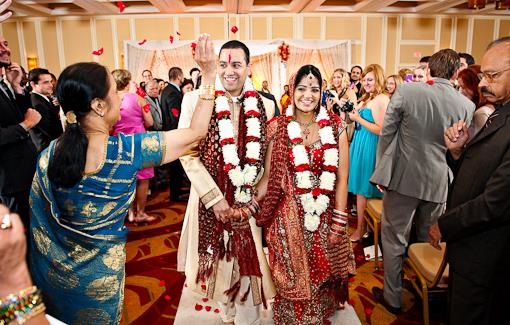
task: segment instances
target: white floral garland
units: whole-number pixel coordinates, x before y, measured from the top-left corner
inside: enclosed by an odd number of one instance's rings
[[[236,188],[234,195],[235,201],[239,203],[247,203],[251,201],[252,197],[252,189],[258,173],[257,165],[261,159],[261,124],[260,117],[261,113],[258,108],[258,100],[256,96],[256,91],[250,79],[246,79],[243,90],[243,103],[242,107],[246,125],[246,145],[245,166],[241,167],[236,143],[234,137],[234,131],[228,99],[225,95],[225,89],[217,77],[216,84],[215,112],[218,123],[220,142],[225,168],[231,182]]]
[[[288,135],[292,146],[293,163],[295,172],[294,177],[294,181],[298,191],[302,193],[299,197],[305,214],[304,219],[304,226],[308,231],[313,232],[317,230],[321,221],[320,217],[328,208],[330,201],[329,195],[334,189],[339,158],[337,143],[333,133],[333,129],[330,124],[330,118],[325,108],[321,107],[319,113],[316,118],[316,122],[320,125],[319,133],[324,152],[323,157],[323,169],[319,178],[320,182],[319,187],[312,189],[312,174],[310,170],[310,159],[305,147],[302,143],[303,141],[301,130],[299,123],[294,120],[289,121],[287,128]],[[289,107],[286,114],[289,119],[292,119],[292,108]]]

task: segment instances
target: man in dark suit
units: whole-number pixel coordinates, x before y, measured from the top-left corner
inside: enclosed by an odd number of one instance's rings
[[[11,211],[18,213],[21,217],[25,226],[29,227],[29,209],[28,198],[32,180],[35,170],[37,151],[32,141],[28,131],[38,124],[41,118],[40,114],[30,107],[30,96],[24,93],[20,85],[22,74],[20,66],[10,60],[11,52],[5,39],[0,35],[0,67],[6,70],[5,76],[10,86],[5,83],[3,77],[0,82],[0,202],[8,206]]]
[[[434,247],[439,248],[439,239],[445,240],[447,245],[447,256],[449,264],[449,324],[510,324],[510,282],[508,278],[510,271],[510,104],[510,37],[505,37],[490,44],[482,60],[481,69],[483,77],[479,85],[484,96],[491,102],[496,103],[496,110],[489,118],[485,126],[473,139],[469,140],[467,125],[461,120],[445,131],[445,140],[448,150],[449,162],[455,176],[449,195],[446,211],[430,229],[429,240]]]
[[[52,78],[48,70],[40,68],[35,68],[29,72],[29,79],[32,90],[31,99],[32,107],[36,109],[42,116],[40,123],[34,128],[34,132],[39,141],[36,145],[40,151],[44,150],[49,145],[51,141],[59,137],[63,133],[62,124],[60,120],[59,109],[61,108],[57,105],[54,105],[53,100],[50,96],[53,94]]]
[[[184,79],[184,75],[182,69],[178,67],[171,67],[168,74],[170,83],[163,91],[161,97],[161,104],[163,131],[173,130],[177,128],[181,111],[181,106],[183,95],[180,87]],[[169,163],[170,189],[170,201],[182,201],[186,199],[183,196],[184,193],[182,189],[184,178],[184,171],[179,160]]]

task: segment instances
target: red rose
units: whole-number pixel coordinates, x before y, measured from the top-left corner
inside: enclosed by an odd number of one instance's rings
[[[224,117],[228,117],[226,118],[230,117],[231,114],[230,111],[222,111],[216,114],[218,120],[219,119],[220,119]]]
[[[195,306],[195,310],[197,311],[201,311],[203,308],[203,306],[197,303]]]
[[[203,303],[204,302],[208,302],[209,299],[207,297],[203,297],[205,298],[202,298]]]
[[[254,141],[259,141],[260,139],[259,137],[253,136],[247,136],[246,139],[247,142]]]
[[[314,198],[318,197],[321,193],[321,189],[319,188],[315,188],[312,190],[312,194]]]
[[[324,170],[332,172],[336,172],[337,171],[337,167],[335,166],[328,165],[324,165],[323,168]]]
[[[299,172],[303,172],[304,171],[309,170],[309,168],[310,168],[308,164],[302,164],[295,166],[295,170]]]
[[[216,90],[215,92],[215,96],[222,96],[226,93],[224,91],[220,90]]]
[[[224,170],[227,174],[228,172],[228,171],[234,168],[235,166],[231,164],[225,164],[224,166]],[[203,285],[203,289],[205,290],[205,285]]]
[[[249,111],[244,114],[248,117],[258,117],[262,115],[259,112],[252,110]]]
[[[195,42],[192,42],[191,45],[190,45],[193,50],[195,50],[195,49],[197,45]]]
[[[321,127],[324,127],[328,125],[329,123],[329,121],[325,119],[322,119],[318,121],[318,125]]]
[[[302,142],[303,140],[303,139],[299,137],[297,138],[291,139],[291,143],[294,144],[298,144]]]
[[[232,138],[224,138],[226,139],[222,139],[220,142],[220,143],[222,146],[228,144],[234,144],[235,142],[236,141]]]
[[[234,25],[235,26],[232,26],[230,30],[231,30],[231,32],[235,34],[238,30],[238,27]]]
[[[249,158],[245,158],[245,161],[246,163],[255,164],[258,162],[257,159]]]
[[[179,117],[179,113],[180,113],[178,109],[174,107],[174,108],[171,109],[171,112],[174,117]]]
[[[257,93],[257,91],[253,90],[248,91],[244,92],[244,97],[255,97]]]
[[[219,313],[220,312],[219,309],[215,309],[214,312],[215,313]]]
[[[212,307],[210,306],[206,306],[205,309],[208,313],[210,311]]]

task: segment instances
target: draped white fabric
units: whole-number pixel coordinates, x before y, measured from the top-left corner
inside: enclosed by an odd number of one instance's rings
[[[351,62],[351,42],[347,40],[314,41],[296,40],[284,40],[278,39],[267,41],[242,41],[250,48],[252,78],[256,88],[260,89],[263,80],[267,80],[271,91],[278,102],[283,89],[283,85],[287,83],[288,78],[304,64],[314,64],[319,68],[325,79],[329,80],[334,69],[340,67],[349,70]],[[125,67],[132,72],[134,80],[141,81],[142,71],[146,69],[151,70],[155,78],[168,80],[168,70],[174,66],[181,67],[186,77],[188,77],[189,70],[196,66],[191,53],[191,41],[181,41],[177,40],[172,43],[168,41],[148,41],[141,46],[135,41],[124,41]],[[281,63],[278,54],[278,47],[283,42],[289,45],[289,60],[285,63]],[[225,41],[215,40],[215,51],[218,53],[221,46]]]

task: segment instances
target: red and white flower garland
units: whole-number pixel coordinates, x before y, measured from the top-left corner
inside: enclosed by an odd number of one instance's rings
[[[320,127],[319,132],[323,153],[323,169],[319,179],[319,186],[313,189],[312,174],[310,167],[310,158],[305,147],[302,143],[303,139],[299,123],[294,120],[290,120],[287,127],[288,134],[292,148],[291,155],[293,160],[294,174],[294,181],[304,213],[304,225],[307,230],[313,232],[317,230],[320,224],[321,216],[327,209],[330,203],[329,195],[333,192],[335,184],[339,158],[337,142],[333,133],[333,129],[330,124],[330,118],[325,108],[322,106],[316,118],[316,121]],[[287,110],[287,118],[292,119],[292,108]]]
[[[247,130],[246,135],[246,148],[245,163],[244,167],[240,167],[240,160],[234,137],[234,130],[231,118],[231,113],[228,99],[225,95],[225,91],[218,79],[216,83],[216,88],[215,111],[218,122],[220,141],[224,163],[224,169],[227,173],[231,182],[236,188],[234,195],[235,201],[239,203],[247,203],[251,201],[252,197],[252,188],[258,174],[258,170],[257,166],[261,160],[261,123],[260,118],[261,114],[258,108],[257,92],[254,88],[251,80],[247,77],[244,87],[242,107]]]

